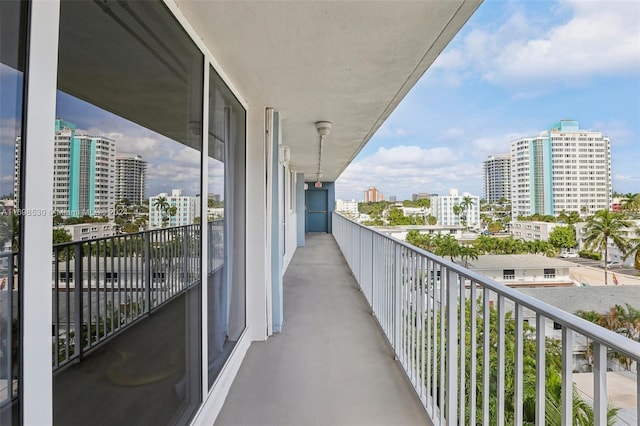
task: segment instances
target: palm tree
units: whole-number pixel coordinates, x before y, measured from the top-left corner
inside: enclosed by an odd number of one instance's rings
[[[455,238],[452,235],[448,234],[443,237],[439,234],[436,238],[437,246],[435,249],[434,254],[443,257],[449,256],[451,261],[460,254],[460,246]]]
[[[608,210],[600,210],[593,216],[588,219],[585,228],[585,235],[584,242],[586,247],[591,250],[602,252],[603,254],[605,277],[605,285],[607,285],[608,271],[608,243],[611,242],[624,253],[627,251],[628,242],[622,235],[622,229],[628,228],[632,225],[630,221],[625,220],[623,215],[618,213],[613,213]]]
[[[161,215],[163,223],[164,223],[168,207],[169,209],[169,204],[165,196],[160,196],[154,201],[153,205],[160,215]]]
[[[640,211],[640,193],[627,193],[622,196],[621,205],[622,209],[631,212],[636,212]]]
[[[625,260],[633,256],[634,258],[634,265],[635,269],[640,269],[640,238],[636,238],[628,241],[628,248],[624,255]],[[636,234],[639,232],[637,230]]]
[[[457,204],[452,207],[453,214],[459,217],[462,223],[462,217],[460,217],[463,211],[463,208],[459,205]]]
[[[477,248],[473,246],[463,245],[459,247],[459,255],[464,263],[464,267],[467,268],[468,266],[468,259],[477,260],[480,252]]]
[[[464,196],[460,205],[462,209],[462,213],[464,217],[464,224],[466,230],[467,221],[468,216],[469,217],[468,213],[470,209],[474,204],[474,203],[471,197],[471,196],[466,195],[468,196]]]

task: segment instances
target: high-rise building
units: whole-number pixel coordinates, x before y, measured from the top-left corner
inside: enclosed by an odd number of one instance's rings
[[[480,197],[465,192],[460,195],[457,189],[450,189],[449,195],[431,197],[431,212],[436,218],[439,225],[449,226],[456,225],[465,225],[470,228],[479,227],[480,223]],[[456,214],[454,206],[464,206],[464,211],[459,214]],[[465,206],[467,200],[471,202]]]
[[[155,196],[149,198],[149,225],[152,229],[164,226],[180,226],[192,224],[195,218],[200,216],[199,206],[199,202],[200,197],[184,196],[181,189],[173,189],[170,195],[166,193],[161,193]],[[164,207],[157,202],[163,197],[165,202]],[[174,212],[170,210],[175,207]]]
[[[146,202],[146,189],[145,191],[146,180],[147,162],[142,159],[142,157],[136,154],[120,154],[116,156],[116,174],[115,197],[116,202],[126,199],[132,203],[141,205]]]
[[[76,217],[85,215],[94,216],[113,216],[115,200],[115,141],[102,136],[90,136],[76,129],[76,125],[56,118],[55,125],[54,158],[54,195],[53,206],[54,210],[64,217]]]
[[[516,140],[511,143],[511,174],[512,212],[514,216],[535,214],[556,215],[563,211],[576,211],[585,216],[610,207],[612,194],[610,140],[599,132],[581,130],[577,121],[569,120],[562,120],[536,137],[529,137]]]
[[[364,201],[367,202],[375,202],[384,201],[384,196],[377,188],[373,187],[370,188],[364,192]]]
[[[510,176],[511,154],[490,155],[487,160],[483,162],[484,180],[484,198],[489,202],[497,202],[502,199],[509,201],[511,197]]]

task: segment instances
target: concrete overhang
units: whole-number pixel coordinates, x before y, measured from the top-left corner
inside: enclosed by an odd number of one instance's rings
[[[306,180],[315,180],[318,164],[318,137],[314,123],[320,120],[332,121],[332,132],[324,139],[321,170],[324,181],[335,181],[479,6],[481,0],[463,1],[220,1],[176,0],[177,5],[219,63],[250,108],[273,107],[281,112],[283,119],[283,143],[291,148],[291,168],[304,173]]]
[[[481,1],[225,1],[175,0],[180,11],[212,54],[224,73],[250,108],[273,107],[281,112],[283,119],[283,143],[291,148],[291,168],[304,173],[307,180],[315,180],[318,164],[318,138],[314,122],[321,120],[331,121],[334,127],[323,143],[321,172],[323,181],[335,181],[478,7]],[[201,141],[197,128],[201,120],[198,73],[203,69],[199,52],[185,34],[163,35],[169,25],[165,14],[159,12],[157,3],[110,0],[106,2],[61,2],[60,38],[58,86],[61,90],[187,145],[198,147]]]

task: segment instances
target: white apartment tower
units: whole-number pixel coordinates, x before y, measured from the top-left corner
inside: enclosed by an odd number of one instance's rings
[[[456,189],[451,189],[448,195],[431,197],[431,212],[436,217],[438,225],[450,226],[457,225],[462,225],[465,221],[467,227],[472,228],[479,227],[480,223],[480,197],[464,192],[461,196]],[[454,206],[458,205],[462,207],[467,199],[471,204],[467,206],[463,214],[458,214],[454,213]]]
[[[145,192],[146,180],[147,162],[143,160],[141,156],[134,154],[120,154],[116,156],[116,177],[115,196],[116,202],[126,199],[132,203],[141,205],[146,202],[146,190]]]
[[[55,126],[54,155],[54,194],[53,207],[55,211],[64,217],[76,217],[85,215],[114,217],[115,193],[115,156],[116,148],[114,140],[101,136],[91,136],[77,130],[75,124],[56,119]]]
[[[495,203],[502,199],[511,200],[511,188],[510,183],[511,175],[510,171],[511,161],[511,154],[490,155],[487,160],[483,162],[484,182],[484,198],[489,202]]]
[[[181,189],[173,189],[170,195],[166,193],[161,193],[155,196],[149,198],[149,227],[156,228],[170,226],[182,226],[194,223],[195,218],[200,216],[198,206],[200,197],[184,196]],[[163,208],[157,201],[163,198],[166,203]],[[170,214],[168,210],[175,206],[175,215]]]
[[[512,212],[514,217],[536,214],[557,215],[563,211],[577,211],[583,216],[592,214],[599,210],[606,209],[611,205],[612,194],[610,140],[599,132],[581,130],[576,120],[562,120],[550,129],[541,133],[536,137],[518,139],[511,143],[511,174]]]

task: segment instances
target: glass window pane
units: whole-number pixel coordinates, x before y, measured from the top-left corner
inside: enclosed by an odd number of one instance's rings
[[[244,199],[245,145],[245,132],[246,112],[216,72],[211,67],[210,72],[208,158],[208,234],[208,298],[207,302],[209,387],[211,387],[245,327],[244,233],[245,219]]]
[[[203,81],[204,57],[162,2],[61,1],[58,87],[54,166],[54,258],[52,271],[53,319],[54,420],[56,424],[94,424],[97,418],[103,424],[187,424],[201,402],[201,228],[200,224]]]
[[[20,424],[20,405],[19,397],[19,337],[20,327],[19,323],[20,293],[19,279],[20,229],[21,205],[20,201],[22,136],[23,120],[23,81],[25,66],[28,4],[22,1],[0,1],[0,425]]]

